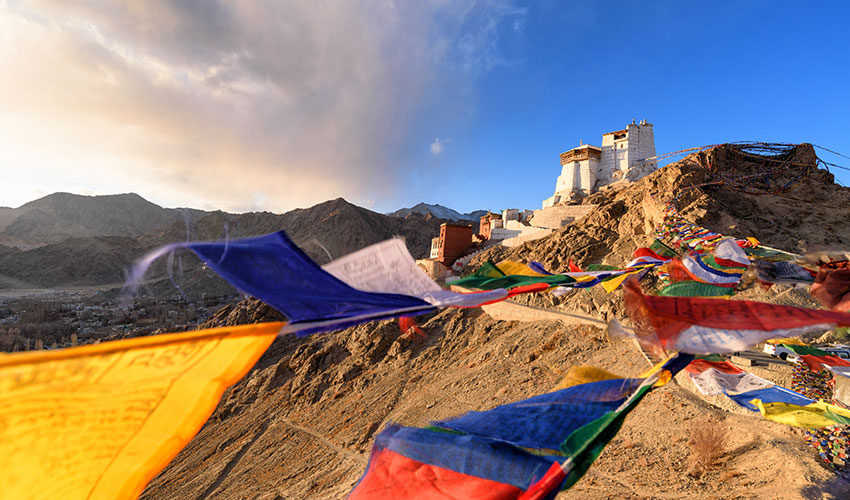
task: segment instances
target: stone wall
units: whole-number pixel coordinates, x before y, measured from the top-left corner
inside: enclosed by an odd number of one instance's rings
[[[510,238],[501,241],[501,244],[506,247],[515,247],[527,242],[537,240],[547,236],[552,233],[555,229],[541,228],[534,228],[534,231],[533,231]]]
[[[595,209],[597,205],[587,204],[589,205],[559,205],[539,210],[535,210],[534,214],[530,222],[533,227],[556,229],[586,215]]]

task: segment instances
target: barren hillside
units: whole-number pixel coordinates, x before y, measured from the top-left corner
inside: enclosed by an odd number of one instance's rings
[[[325,335],[278,339],[248,376],[226,392],[212,418],[181,454],[148,486],[144,499],[343,498],[364,471],[372,438],[388,422],[419,426],[470,410],[482,410],[551,390],[570,366],[593,365],[624,376],[637,375],[648,363],[630,342],[611,342],[604,330],[591,326],[568,326],[556,321],[496,321],[481,310],[448,310],[418,319],[427,335],[424,339],[404,337],[393,322],[373,323]],[[557,498],[595,499],[612,498],[847,498],[850,484],[821,464],[816,454],[803,444],[802,431],[748,415],[730,413],[701,399],[684,386],[674,383],[650,394],[626,420],[624,427],[583,479]],[[737,236],[754,236],[770,246],[799,251],[819,245],[844,246],[850,245],[850,190],[834,184],[830,173],[817,169],[786,193],[758,194],[758,181],[723,183],[685,191],[736,171],[739,177],[757,167],[727,151],[716,150],[685,158],[636,183],[595,194],[584,202],[599,204],[597,211],[548,237],[512,250],[493,250],[477,258],[479,263],[486,259],[539,260],[554,271],[563,270],[571,256],[582,265],[593,263],[624,264],[636,247],[650,243],[669,193],[682,192],[680,207],[686,217],[713,230]],[[609,294],[598,288],[574,291],[558,299],[544,294],[527,300],[537,306],[582,313],[598,318],[620,317],[620,291]],[[696,472],[689,466],[687,442],[694,425],[704,425],[708,418],[720,422],[730,433],[718,466]],[[222,310],[207,326],[272,320],[280,316],[253,300]],[[795,300],[794,292],[775,287],[770,291],[744,292],[763,300]],[[793,158],[804,158],[813,151],[806,144],[788,153]],[[779,381],[788,374],[776,372]]]
[[[425,257],[430,250],[432,238],[439,233],[439,227],[445,220],[413,213],[405,217],[386,216],[351,204],[341,198],[281,214],[258,212],[239,214],[194,211],[182,212],[176,209],[163,209],[133,194],[97,197],[76,196],[59,193],[35,201],[12,211],[18,214],[0,234],[0,289],[119,284],[125,280],[125,273],[140,256],[161,245],[189,239],[195,241],[256,236],[284,229],[316,262],[324,263],[368,245],[396,236],[404,236],[414,257]],[[209,280],[195,272],[201,263],[186,250],[175,267],[186,272],[175,277],[183,289],[212,293],[227,287],[216,278]],[[162,259],[150,268],[149,278],[166,278],[166,259]],[[5,234],[13,244],[25,243],[34,247],[24,249],[2,246]]]

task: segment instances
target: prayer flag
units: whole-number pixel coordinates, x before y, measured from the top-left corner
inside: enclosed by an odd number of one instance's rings
[[[736,367],[727,361],[715,362],[704,360],[693,360],[686,369],[693,383],[702,394],[712,396],[723,394],[729,392],[742,392],[771,387],[775,384],[742,370]]]
[[[810,272],[801,266],[792,262],[783,261],[771,262],[759,260],[756,261],[755,270],[757,279],[764,283],[769,283],[810,284],[814,282],[814,278]]]
[[[3,428],[0,443],[0,497],[14,500],[39,499],[136,499],[147,483],[191,440],[213,411],[225,389],[238,380],[253,366],[283,327],[284,323],[264,323],[136,338],[52,351],[37,351],[0,355],[0,422]]]
[[[810,291],[821,303],[835,311],[850,312],[850,261],[834,261],[821,265]]]
[[[507,276],[515,275],[518,276],[551,276],[551,274],[540,273],[525,265],[514,261],[505,260],[499,263],[497,267]]]
[[[816,372],[821,370],[825,367],[833,371],[831,367],[850,367],[850,362],[837,356],[813,347],[801,345],[783,344],[785,348],[789,349],[799,356],[802,361],[807,365],[809,369]]]
[[[293,243],[283,231],[264,236],[221,242],[192,242],[179,244],[196,253],[207,265],[237,288],[262,300],[286,315],[290,321],[285,332],[296,332],[300,335],[342,328],[377,319],[385,319],[413,313],[426,313],[436,308],[421,298],[394,293],[374,293],[355,289],[321,268]]]
[[[827,330],[835,326],[850,326],[850,314],[758,302],[702,298],[650,296],[643,294],[636,280],[631,280],[624,285],[626,291],[624,300],[638,337],[641,341],[672,351],[695,353],[737,352],[757,343],[771,338],[797,336],[810,331]]]
[[[676,257],[678,253],[660,240],[661,239],[656,239],[649,248],[654,253],[661,258],[671,258]]]
[[[554,274],[550,272],[545,269],[542,263],[535,261],[530,261],[528,265],[531,269],[541,274],[546,275],[551,275]]]
[[[819,428],[838,424],[843,425],[850,424],[850,411],[831,404],[820,402],[813,402],[804,406],[780,402],[767,403],[755,398],[752,402],[766,419],[798,427],[809,428]]]
[[[349,499],[431,498],[436,499],[552,499],[559,489],[573,485],[585,472],[620,428],[626,415],[657,382],[667,380],[691,360],[693,356],[675,355],[645,379],[615,379],[578,385],[481,412],[470,412],[460,417],[436,422],[432,427],[421,429],[390,425],[377,436],[366,472],[350,494]]]
[[[726,287],[722,287],[691,280],[672,283],[659,291],[657,295],[664,296],[699,297],[727,297],[734,294],[734,289]]]
[[[402,238],[392,238],[369,246],[326,264],[321,268],[351,287],[361,291],[378,293],[406,295],[419,298],[437,307],[473,307],[507,298],[507,291],[503,289],[473,293],[459,293],[443,289],[418,266],[409,252]]]

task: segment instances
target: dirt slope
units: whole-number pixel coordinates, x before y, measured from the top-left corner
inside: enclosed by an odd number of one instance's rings
[[[566,327],[557,322],[496,322],[478,310],[440,312],[422,325],[429,337],[419,342],[405,339],[390,321],[304,339],[280,338],[249,375],[227,393],[207,425],[167,469],[148,486],[143,499],[343,498],[363,472],[372,438],[389,421],[418,426],[473,409],[485,409],[552,389],[569,366],[593,365],[624,375],[636,375],[648,365],[631,343],[609,343],[603,330],[588,326]],[[768,498],[842,498],[833,494],[847,486],[817,462],[814,453],[804,446],[798,430],[752,417],[730,414],[709,405],[679,386],[672,384],[650,395],[627,420],[622,431],[585,478],[558,498]],[[698,478],[688,474],[686,442],[693,422],[711,415],[731,429],[731,439],[720,465]],[[266,307],[252,302],[226,312],[225,324],[275,317]]]
[[[592,365],[626,376],[639,374],[648,364],[631,343],[610,343],[603,330],[590,326],[567,326],[555,321],[514,322],[494,320],[479,310],[448,310],[419,320],[428,337],[417,341],[402,337],[393,322],[374,323],[334,333],[301,339],[279,338],[250,374],[228,391],[210,421],[164,472],[150,483],[143,499],[344,498],[364,470],[372,438],[389,422],[423,426],[430,420],[488,408],[551,390],[570,366]],[[623,429],[588,473],[575,487],[557,498],[593,499],[648,498],[849,498],[850,484],[824,467],[804,444],[800,430],[714,407],[676,383],[651,393],[627,419]],[[539,260],[555,271],[564,270],[571,255],[582,265],[593,263],[624,264],[635,248],[652,242],[654,226],[663,216],[661,200],[685,187],[717,180],[719,173],[746,175],[759,165],[730,158],[736,153],[712,152],[692,156],[658,171],[639,182],[592,195],[584,202],[599,204],[597,211],[546,238],[511,250],[493,250],[478,259]],[[754,236],[771,246],[797,251],[817,245],[850,246],[850,190],[834,185],[829,172],[815,170],[796,189],[779,195],[744,194],[740,183],[710,186],[683,194],[680,207],[686,217],[716,231],[737,236]],[[716,419],[731,432],[719,465],[696,475],[689,470],[687,441],[693,424]],[[608,294],[599,288],[575,291],[560,298],[544,294],[522,299],[537,306],[586,313],[604,319],[622,316],[619,292]],[[224,310],[210,324],[232,324],[274,319],[277,315],[254,301]],[[752,289],[741,296],[811,306],[802,292],[776,286],[768,291]],[[789,152],[797,161],[813,154],[810,145]],[[710,158],[713,170],[704,168]]]

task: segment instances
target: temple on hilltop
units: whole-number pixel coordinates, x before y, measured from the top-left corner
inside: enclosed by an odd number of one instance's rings
[[[607,185],[622,181],[634,181],[654,171],[654,166],[641,161],[655,156],[655,150],[653,125],[644,120],[637,124],[629,124],[625,129],[607,133],[602,135],[602,148],[582,143],[577,147],[561,154],[560,159],[562,170],[558,178],[554,195],[544,200],[542,205],[544,209],[558,205],[573,203]]]

